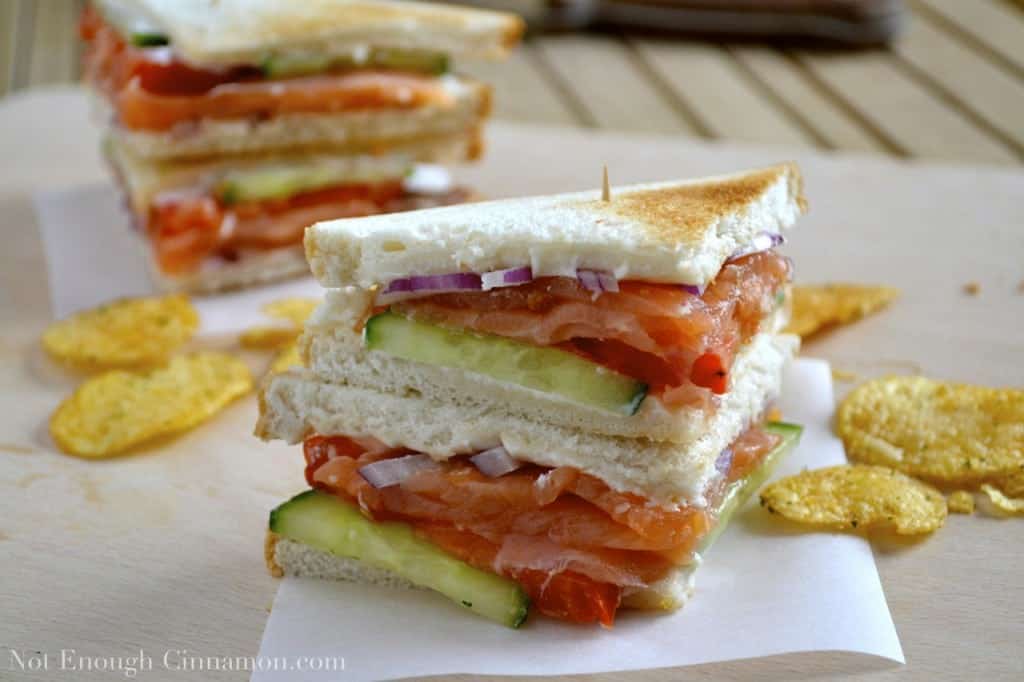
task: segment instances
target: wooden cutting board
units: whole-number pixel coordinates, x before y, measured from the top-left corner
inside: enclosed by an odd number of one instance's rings
[[[296,448],[260,443],[250,435],[255,415],[254,399],[239,402],[209,424],[146,454],[111,461],[85,462],[56,454],[45,432],[49,413],[77,380],[47,362],[36,342],[49,317],[45,264],[27,191],[104,179],[82,94],[72,89],[13,98],[0,105],[0,224],[6,241],[0,255],[0,576],[0,678],[8,680],[9,649],[50,652],[51,675],[61,648],[89,655],[132,655],[141,647],[152,656],[183,649],[202,655],[254,655],[276,585],[263,569],[261,540],[267,509],[303,486]],[[829,359],[836,368],[867,376],[921,371],[933,376],[997,385],[1024,386],[1024,209],[1024,172],[973,167],[921,165],[880,159],[709,144],[684,138],[644,137],[492,124],[486,161],[459,174],[493,197],[597,187],[606,162],[614,184],[713,173],[793,158],[804,168],[811,209],[786,248],[796,261],[798,281],[887,282],[904,293],[890,311],[807,344],[805,354]],[[875,548],[880,571],[909,667],[893,670],[855,656],[818,653],[702,666],[686,671],[691,679],[788,679],[856,673],[875,680],[910,672],[919,680],[1018,679],[1024,674],[1018,646],[1024,639],[1024,583],[1018,578],[1024,521],[954,516],[936,536],[915,546]],[[163,672],[156,668],[139,679],[186,679],[181,673]],[[633,680],[664,679],[665,671],[631,674]],[[192,679],[245,679],[245,674],[232,673]],[[977,297],[961,291],[968,281],[981,285]]]

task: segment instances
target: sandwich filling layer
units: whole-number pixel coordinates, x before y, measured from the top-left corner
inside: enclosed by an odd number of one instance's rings
[[[372,519],[411,523],[416,532],[464,562],[520,582],[539,612],[564,620],[610,624],[624,595],[644,590],[677,568],[692,563],[701,544],[715,526],[723,498],[740,482],[747,478],[784,439],[778,432],[755,426],[742,433],[717,460],[718,475],[706,486],[707,506],[660,507],[639,496],[615,491],[599,479],[570,467],[547,468],[503,458],[498,470],[481,464],[480,456],[495,458],[495,452],[437,462],[409,450],[390,448],[374,439],[316,435],[305,440],[306,478],[310,485],[358,505]]]
[[[606,370],[605,384],[616,374],[634,380],[669,409],[690,408],[713,410],[716,397],[729,390],[731,369],[738,353],[783,303],[785,285],[792,275],[789,261],[772,249],[729,260],[704,292],[683,286],[632,281],[615,282],[607,291],[587,286],[583,277],[543,277],[520,284],[487,290],[432,294],[428,291],[372,310],[375,315],[387,311],[411,320],[513,340],[533,346],[558,349],[582,358]],[[556,355],[537,357],[537,363],[555,363]],[[631,398],[627,404],[634,413],[640,404]],[[403,352],[395,347],[381,344],[383,351]]]
[[[281,197],[235,201],[226,200],[224,196],[204,190],[162,193],[154,198],[145,221],[145,231],[153,247],[156,261],[162,271],[172,275],[194,270],[206,259],[215,258],[230,262],[246,251],[292,247],[301,244],[305,228],[318,220],[369,215],[410,210],[466,201],[470,196],[469,190],[458,188],[435,194],[410,192],[401,178],[374,182],[349,183],[301,191]]]
[[[132,44],[92,6],[84,12],[79,30],[88,47],[84,58],[86,78],[110,100],[119,124],[132,131],[164,132],[204,120],[264,119],[288,115],[373,110],[406,110],[430,107],[449,109],[456,105],[457,80],[437,77],[447,71],[447,58],[434,52],[367,51],[349,60],[334,59],[322,63],[312,58],[304,60],[272,60],[260,65],[204,68],[182,60],[164,40],[154,40],[156,47],[134,38]]]
[[[206,261],[236,262],[249,253],[300,246],[306,226],[319,220],[411,210],[466,201],[471,193],[463,188],[452,188],[448,174],[440,167],[415,165],[416,155],[459,153],[465,143],[460,139],[438,142],[381,157],[279,154],[228,161],[184,162],[153,162],[140,159],[116,140],[106,142],[107,157],[128,198],[137,225],[150,242],[156,266],[165,275],[180,276],[197,271]]]

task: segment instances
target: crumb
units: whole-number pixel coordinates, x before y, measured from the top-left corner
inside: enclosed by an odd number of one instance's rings
[[[860,376],[855,373],[835,368],[831,369],[832,378],[837,381],[851,383],[858,381]]]
[[[976,282],[969,282],[963,286],[963,291],[968,295],[973,296],[977,296],[980,292],[980,285]]]
[[[1023,294],[1024,294],[1024,280],[1021,280],[1018,285],[1017,288],[1017,292]]]

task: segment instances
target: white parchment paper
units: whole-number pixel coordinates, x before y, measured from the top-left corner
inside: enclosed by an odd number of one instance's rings
[[[753,500],[707,553],[696,575],[696,595],[682,610],[671,614],[622,611],[612,630],[568,625],[534,616],[517,632],[474,616],[436,594],[289,578],[282,580],[264,635],[259,655],[292,666],[302,657],[344,657],[345,674],[287,670],[254,672],[253,682],[378,679],[451,673],[529,675],[588,673],[669,667],[807,651],[838,650],[862,653],[903,662],[902,651],[884,596],[869,545],[860,537],[826,534],[794,534],[781,530]],[[779,468],[778,475],[844,462],[842,446],[829,429],[834,399],[827,363],[801,358],[788,369],[780,407],[786,419],[806,426],[799,448]]]
[[[63,190],[37,193],[34,197],[47,264],[54,318],[60,319],[78,310],[94,306],[124,296],[153,295],[156,291],[147,270],[146,246],[129,225],[129,217],[112,185],[94,184]],[[323,291],[311,276],[253,289],[213,296],[195,297],[194,301],[202,321],[201,333],[208,337],[231,335],[260,322],[266,322],[259,310],[263,303],[290,296],[322,297]]]

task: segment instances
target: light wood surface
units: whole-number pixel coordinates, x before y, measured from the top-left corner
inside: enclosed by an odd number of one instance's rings
[[[906,33],[890,50],[803,50],[784,45],[651,39],[627,33],[548,35],[533,37],[507,64],[459,63],[458,68],[496,84],[496,115],[500,120],[640,132],[663,132],[695,138],[876,153],[915,158],[1018,165],[1024,162],[1024,0],[906,0],[909,21]],[[72,82],[80,69],[80,51],[73,27],[84,0],[0,0],[0,96],[44,84]]]
[[[213,656],[254,656],[276,586],[262,564],[261,541],[267,510],[302,486],[298,451],[291,447],[261,444],[250,435],[256,409],[252,398],[239,402],[206,426],[144,454],[106,462],[85,462],[55,453],[45,431],[48,415],[77,380],[45,361],[36,340],[50,317],[44,259],[27,191],[106,180],[82,93],[67,89],[16,95],[0,105],[0,227],[5,238],[0,262],[0,679],[123,679],[108,675],[26,675],[9,671],[6,647],[56,654],[64,647],[92,656],[131,655],[141,648],[158,659],[168,648]],[[797,264],[798,280],[880,282],[898,286],[904,295],[889,311],[806,345],[805,354],[830,359],[835,367],[864,376],[922,371],[930,375],[994,385],[1024,385],[1024,296],[1016,288],[1024,276],[1020,202],[1024,177],[1020,170],[898,163],[869,155],[835,156],[804,149],[787,151],[663,137],[496,124],[489,131],[489,155],[481,165],[460,174],[488,195],[501,196],[596,187],[605,162],[615,183],[720,172],[792,157],[802,164],[812,209],[787,247]],[[936,536],[912,547],[876,546],[877,564],[908,662],[905,668],[846,654],[814,653],[627,675],[574,677],[570,679],[806,680],[811,679],[1020,680],[1024,675],[1020,644],[1024,639],[1024,582],[1019,578],[1024,521],[954,516]],[[138,680],[240,680],[245,674],[191,674],[154,670]],[[980,283],[980,295],[969,298],[960,289],[968,280]]]

